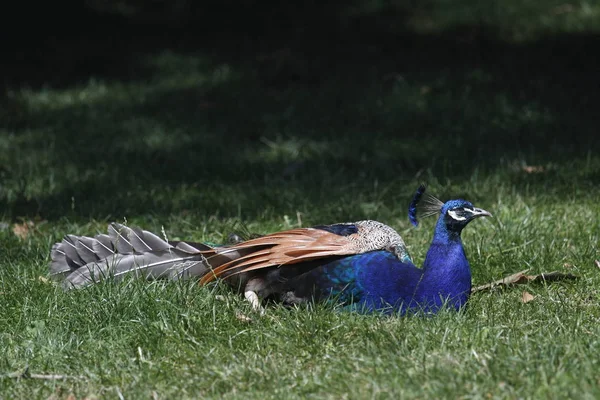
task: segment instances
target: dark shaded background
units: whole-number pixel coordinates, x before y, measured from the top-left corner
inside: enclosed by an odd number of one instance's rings
[[[600,180],[597,164],[600,82],[600,41],[597,31],[582,29],[576,34],[549,30],[524,41],[508,36],[500,3],[471,4],[446,26],[441,22],[438,29],[417,29],[437,22],[429,12],[441,2],[255,2],[73,1],[60,4],[23,3],[15,7],[13,23],[20,27],[6,44],[2,66],[2,124],[13,138],[2,162],[2,207],[10,217],[38,215],[54,218],[75,212],[77,216],[105,218],[116,213],[179,212],[186,209],[218,210],[235,216],[241,202],[253,216],[266,204],[277,210],[334,205],[372,190],[375,182],[395,193],[409,194],[417,181],[424,179],[446,185],[456,184],[453,195],[468,191],[465,182],[479,174],[499,177],[519,188],[555,189],[559,195],[596,186]],[[67,90],[92,83],[133,85],[129,91],[149,85],[168,73],[181,79],[199,71],[213,76],[207,85],[171,85],[141,94],[139,103],[108,96],[88,104],[73,102],[64,107],[34,107],[23,102],[22,91]],[[153,146],[138,141],[154,123],[161,129]],[[520,174],[527,165],[544,166],[543,174]],[[35,160],[23,164],[24,154]],[[158,55],[161,62],[147,62]]]

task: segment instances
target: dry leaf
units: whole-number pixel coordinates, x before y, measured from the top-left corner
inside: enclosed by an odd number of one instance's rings
[[[9,378],[26,379],[54,380],[73,379],[85,379],[85,376],[74,376],[58,374],[37,374],[29,372],[29,367],[26,367],[25,369],[4,375]]]
[[[527,291],[523,291],[522,295],[522,299],[521,300],[523,303],[527,303],[535,299],[535,296],[534,296],[528,292]]]
[[[544,273],[537,275],[525,275],[528,269],[508,276],[502,279],[486,284],[475,287],[471,290],[472,293],[490,289],[497,286],[507,286],[517,284],[521,284],[539,281],[550,281],[570,279],[577,279],[578,276],[568,273],[563,273],[556,271],[548,273]]]
[[[47,278],[43,276],[38,276],[38,280],[42,282],[47,284],[52,282]]]
[[[564,268],[568,269],[572,269],[574,266],[572,264],[568,263],[564,263],[563,266]]]
[[[522,169],[523,171],[530,174],[535,173],[540,173],[545,171],[545,168],[542,166],[531,166],[525,165],[527,166],[523,166]]]
[[[244,322],[248,322],[248,323],[253,321],[252,318],[249,317],[240,312],[236,312],[236,318],[241,321]]]
[[[31,233],[35,225],[33,221],[27,221],[21,224],[14,224],[13,227],[13,233],[17,236],[22,239],[26,239]]]

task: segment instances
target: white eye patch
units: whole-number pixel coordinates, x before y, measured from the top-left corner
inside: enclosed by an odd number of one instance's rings
[[[448,211],[448,215],[452,218],[457,221],[463,221],[467,219],[468,218],[458,215],[458,213],[456,211],[450,210]]]

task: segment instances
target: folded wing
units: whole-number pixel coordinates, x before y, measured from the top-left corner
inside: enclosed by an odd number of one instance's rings
[[[230,252],[241,255],[216,267],[201,279],[201,283],[204,284],[218,278],[226,278],[233,275],[271,267],[276,267],[299,263],[317,259],[350,254],[356,254],[354,243],[346,236],[341,236],[323,229],[311,228],[299,228],[271,234],[220,249],[216,250],[218,254],[225,255]]]

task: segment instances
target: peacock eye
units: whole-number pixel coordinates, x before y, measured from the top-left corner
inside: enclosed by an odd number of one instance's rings
[[[453,210],[450,210],[447,212],[450,217],[456,221],[463,221],[467,219],[465,216],[463,216],[465,210],[461,207],[462,208],[457,208]]]

